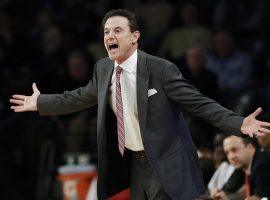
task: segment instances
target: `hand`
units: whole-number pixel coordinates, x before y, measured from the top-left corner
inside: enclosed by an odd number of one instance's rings
[[[250,136],[250,137],[257,136],[262,136],[266,134],[270,134],[270,123],[257,120],[256,117],[261,113],[262,109],[260,106],[256,111],[248,116],[249,117],[244,118],[244,119],[243,123],[241,127],[241,131],[242,133]]]
[[[225,192],[218,190],[220,191],[218,191],[214,194],[212,198],[215,200],[229,200],[226,194],[225,193]]]
[[[10,102],[16,105],[12,106],[11,105],[11,110],[12,109],[16,112],[34,111],[37,111],[37,99],[40,94],[40,92],[37,87],[35,83],[33,83],[32,86],[33,92],[32,96],[18,95],[17,94],[12,96],[12,99],[10,99]]]

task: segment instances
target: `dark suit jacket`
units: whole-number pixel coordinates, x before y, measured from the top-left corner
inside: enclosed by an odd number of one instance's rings
[[[241,169],[235,169],[234,171],[222,188],[222,192],[223,191],[227,193],[233,193],[240,189],[245,183],[245,172]]]
[[[143,143],[148,159],[153,170],[160,179],[165,189],[173,200],[191,200],[195,198],[204,191],[203,181],[197,158],[197,154],[188,131],[188,129],[180,110],[184,110],[204,119],[216,126],[231,134],[240,135],[240,128],[243,118],[217,104],[216,102],[206,97],[201,94],[183,78],[177,67],[172,63],[166,60],[156,57],[150,55],[138,50],[137,75],[137,98],[138,116]],[[114,114],[108,106],[109,87],[115,63],[108,58],[103,58],[96,63],[93,78],[88,85],[69,92],[64,92],[63,94],[45,95],[38,96],[38,110],[41,115],[52,115],[65,114],[81,110],[89,107],[98,103],[97,131],[98,153],[98,168],[99,172],[98,187],[98,199],[103,200],[123,189],[129,187],[130,181],[127,169],[128,162],[121,157],[118,151],[116,133],[116,126]],[[154,88],[158,92],[148,98],[148,90]]]
[[[256,195],[260,197],[270,197],[270,153],[265,151],[257,150],[256,151],[252,159],[251,174],[250,179],[251,193],[252,195]]]

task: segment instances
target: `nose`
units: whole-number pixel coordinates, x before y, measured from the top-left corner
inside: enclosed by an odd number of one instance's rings
[[[235,159],[235,154],[230,152],[230,153],[227,154],[228,160],[232,160],[231,161]]]
[[[115,36],[114,32],[113,31],[109,31],[107,35],[108,40],[109,39],[113,39]]]

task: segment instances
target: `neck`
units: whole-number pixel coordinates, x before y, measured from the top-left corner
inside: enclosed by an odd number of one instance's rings
[[[127,55],[124,59],[120,60],[116,60],[116,62],[119,66],[121,64],[130,58],[130,57],[137,49],[138,45],[136,44],[132,47],[131,48],[127,53]]]

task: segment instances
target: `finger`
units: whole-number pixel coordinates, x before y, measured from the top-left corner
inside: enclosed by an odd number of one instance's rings
[[[11,99],[10,98],[10,102],[18,105],[23,105],[24,103],[25,102],[21,100]]]
[[[261,126],[268,127],[270,127],[270,123],[266,122],[261,122]]]
[[[32,87],[34,93],[39,93],[39,91],[36,85],[36,83],[34,83],[33,82]]]
[[[265,132],[264,133],[270,134],[270,130],[269,129],[263,128],[262,127],[258,130],[261,132]]]
[[[21,106],[17,106],[14,110],[16,112],[22,112],[26,111],[25,107]]]
[[[25,106],[19,105],[21,106],[12,106],[9,108],[16,110],[14,109],[20,108]]]
[[[11,96],[15,99],[25,100],[26,96],[24,95],[16,95],[18,94]]]
[[[261,113],[262,109],[260,106],[259,109],[258,107],[254,113],[252,113],[253,118],[254,117],[256,117]]]

